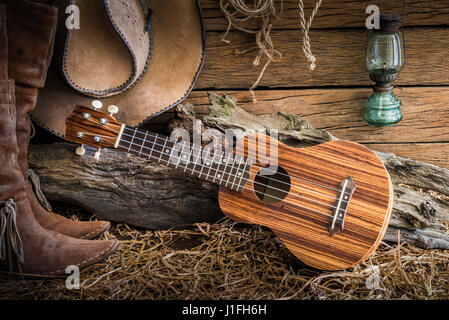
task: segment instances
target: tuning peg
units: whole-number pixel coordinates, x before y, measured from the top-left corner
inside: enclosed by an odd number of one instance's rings
[[[79,156],[84,156],[86,151],[85,150],[83,146],[83,145],[77,148],[76,149],[76,154]]]
[[[118,107],[114,105],[110,105],[108,108],[108,112],[110,113],[110,116],[112,116],[117,113],[118,113],[119,109]]]
[[[102,108],[103,105],[101,101],[99,100],[93,100],[91,104],[94,110],[98,110]]]

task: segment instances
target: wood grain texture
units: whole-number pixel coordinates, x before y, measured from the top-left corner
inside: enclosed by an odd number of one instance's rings
[[[391,144],[385,143],[387,144],[366,144],[370,149],[381,152],[388,152],[393,153],[401,157],[415,160],[424,162],[448,169],[449,169],[449,143],[411,143]]]
[[[264,90],[256,91],[257,104],[253,102],[251,94],[247,91],[221,91],[217,93],[227,93],[238,99],[238,103],[241,108],[255,115],[270,114],[277,112],[299,115],[308,121],[314,128],[327,130],[336,137],[361,143],[413,143],[444,142],[449,141],[449,87],[411,87],[410,88],[396,89],[395,93],[402,101],[404,118],[397,126],[385,128],[378,128],[368,125],[363,119],[366,99],[372,94],[372,90],[368,88],[342,89],[315,89],[293,90]],[[210,104],[207,92],[203,91],[198,91],[192,93],[187,101],[195,106],[195,110],[199,118],[209,113],[208,108]]]
[[[331,1],[324,1],[313,23],[312,28],[349,28],[354,27],[363,28],[365,24],[365,9],[368,3],[364,0],[333,0]],[[426,26],[449,25],[449,1],[445,0],[440,1],[430,0],[408,0],[406,3],[406,13],[404,21],[406,26]],[[215,0],[202,0],[201,3],[206,24],[206,29],[210,31],[226,31],[227,23],[222,13],[219,5],[219,1]],[[279,21],[274,24],[273,29],[299,29],[299,19],[298,2],[294,0],[283,0],[283,12]],[[390,11],[402,13],[402,1],[370,1],[369,4],[377,4],[384,11]],[[307,17],[309,15],[316,2],[315,0],[304,0]],[[248,28],[257,28],[257,23],[253,21],[249,21],[242,25]],[[275,1],[279,7],[280,0]]]
[[[77,106],[71,115],[66,120],[66,129],[65,140],[82,145],[86,144],[94,147],[103,148],[113,148],[118,137],[122,124],[120,123],[114,118],[100,111],[98,111],[82,106]],[[100,123],[101,120],[106,120],[105,124]],[[94,138],[99,138],[99,141],[95,141]],[[78,136],[81,132],[83,136]]]
[[[282,59],[270,65],[260,83],[260,87],[276,88],[342,86],[368,86],[372,85],[365,67],[365,53],[366,31],[349,29],[333,29],[331,30],[312,30],[311,35],[311,43],[313,52],[317,59],[317,69],[311,73],[308,68],[308,64],[301,47],[301,37],[299,31],[289,30],[276,30],[272,32],[272,38],[275,46],[282,54]],[[253,50],[244,54],[235,54],[255,47],[255,41],[253,37],[239,32],[233,32],[228,35],[229,45],[221,41],[223,33],[218,32],[208,32],[205,65],[196,85],[195,89],[245,89],[250,87],[258,77],[262,66],[256,67],[252,65],[258,50]],[[449,28],[409,28],[406,33],[405,42],[407,58],[407,64],[394,85],[449,85]]]
[[[289,250],[305,263],[316,268],[327,270],[346,269],[364,260],[377,248],[387,228],[393,204],[393,190],[390,178],[380,159],[366,147],[347,141],[338,141],[301,149],[293,149],[279,142],[279,158],[278,165],[287,171],[291,179],[290,193],[282,201],[272,204],[263,203],[254,193],[254,177],[261,168],[256,166],[251,167],[252,177],[243,192],[239,193],[220,188],[219,199],[220,207],[226,215],[238,221],[263,225],[273,230],[285,244]],[[344,229],[341,233],[330,236],[329,229],[332,211],[331,206],[335,205],[337,192],[327,188],[338,189],[342,180],[352,176],[357,187],[349,204]],[[254,159],[257,145],[253,138],[246,138],[242,143],[246,144],[246,155]]]

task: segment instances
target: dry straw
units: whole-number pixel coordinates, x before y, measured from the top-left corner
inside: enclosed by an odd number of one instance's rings
[[[123,224],[116,224],[104,237],[121,239],[122,248],[106,261],[81,272],[81,290],[69,290],[65,288],[65,278],[24,280],[6,275],[0,275],[0,298],[7,299],[220,299],[449,299],[449,251],[435,250],[423,250],[412,246],[400,244],[395,245],[385,244],[366,262],[352,269],[338,272],[324,272],[304,266],[290,253],[272,232],[262,227],[238,224],[228,219],[223,219],[215,224],[198,224],[190,229],[156,231],[138,230]],[[85,214],[81,210],[58,206],[57,211],[71,215],[75,219]]]

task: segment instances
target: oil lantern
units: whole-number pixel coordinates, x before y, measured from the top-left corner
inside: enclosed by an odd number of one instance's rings
[[[396,124],[402,119],[401,102],[393,93],[393,87],[392,83],[397,79],[399,73],[405,65],[405,57],[403,40],[403,36],[399,29],[399,22],[402,16],[395,14],[381,14],[380,19],[380,28],[370,31],[368,36],[366,52],[366,66],[371,78],[375,83],[373,95],[367,100],[364,116],[365,121],[374,126],[391,126]]]

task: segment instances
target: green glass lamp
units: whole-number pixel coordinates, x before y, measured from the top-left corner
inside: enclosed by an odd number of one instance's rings
[[[399,73],[405,65],[405,57],[403,40],[403,36],[399,29],[399,22],[402,16],[394,14],[382,14],[380,17],[380,29],[375,29],[369,33],[367,42],[366,57],[366,66],[371,78],[375,83],[373,95],[367,100],[364,116],[365,121],[374,126],[391,126],[397,124],[402,118],[402,113],[400,109],[402,103],[393,93],[393,88],[392,84],[398,77]]]

